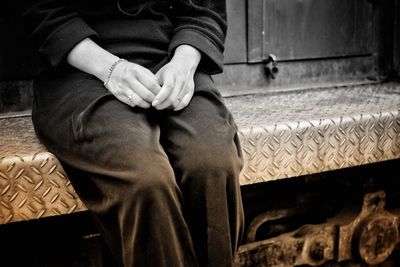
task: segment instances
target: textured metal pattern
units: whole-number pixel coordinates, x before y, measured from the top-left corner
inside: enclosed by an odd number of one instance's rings
[[[85,210],[84,206],[75,193],[70,183],[58,161],[51,153],[44,152],[24,157],[15,156],[2,159],[0,163],[5,168],[0,171],[0,186],[1,190],[0,195],[0,222],[3,223],[40,218],[44,216],[48,216],[64,214]]]
[[[378,85],[332,88],[326,89],[269,94],[227,98],[227,104],[233,113],[240,130],[240,136],[245,160],[245,164],[240,179],[242,185],[310,174],[388,160],[400,158],[400,84],[389,83]]]
[[[384,85],[346,87],[275,93],[226,98],[227,105],[232,111],[239,128],[245,163],[240,179],[242,185],[309,174],[392,159],[400,158],[400,84],[382,84]],[[29,117],[0,119],[0,224],[85,210],[84,206],[75,193],[56,157],[47,151],[37,140]]]
[[[46,150],[38,141],[34,133],[30,117],[0,119],[0,224],[27,220],[87,210],[76,194],[57,158]]]

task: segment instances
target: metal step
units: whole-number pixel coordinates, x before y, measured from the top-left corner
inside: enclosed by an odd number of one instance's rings
[[[240,178],[241,185],[245,185],[294,177],[400,158],[400,83],[384,83],[371,85],[337,87],[247,95],[225,98],[227,105],[233,113],[239,128],[240,136],[245,163]],[[41,145],[35,135],[30,116],[12,116],[8,118],[0,118],[0,224],[82,211],[86,209],[75,193],[58,159]]]

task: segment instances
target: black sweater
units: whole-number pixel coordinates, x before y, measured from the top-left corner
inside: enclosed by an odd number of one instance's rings
[[[189,4],[190,0],[21,0],[21,6],[22,18],[34,45],[52,68],[56,68],[64,64],[65,58],[69,51],[78,43],[86,37],[90,37],[102,47],[114,54],[144,65],[148,62],[160,62],[167,57],[171,57],[175,48],[182,44],[188,44],[198,49],[203,55],[198,69],[210,74],[222,72],[224,43],[227,25],[225,0],[192,0],[196,4]]]

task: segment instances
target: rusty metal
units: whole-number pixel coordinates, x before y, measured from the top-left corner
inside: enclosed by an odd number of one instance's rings
[[[362,225],[360,227],[355,246],[358,247],[358,253],[361,259],[368,264],[373,265],[381,263],[389,257],[394,250],[399,238],[398,225],[397,218],[395,217],[385,215],[373,216],[375,217],[366,218]]]
[[[279,236],[265,240],[249,243],[241,246],[235,262],[236,267],[256,266],[271,267],[287,267],[303,265],[317,266],[332,260],[339,262],[359,259],[368,264],[379,264],[385,261],[392,253],[399,241],[399,215],[391,213],[385,210],[385,194],[382,190],[374,193],[365,194],[361,212],[354,217],[354,210],[345,209],[326,223],[318,225],[305,225],[292,232],[283,234]],[[258,230],[248,229],[253,232]],[[261,227],[257,223],[256,227]]]
[[[255,218],[252,221],[249,226],[249,228],[247,232],[246,239],[247,243],[251,243],[256,241],[257,237],[257,232],[260,227],[265,224],[269,222],[277,220],[299,214],[299,211],[292,209],[283,209],[279,210],[273,210],[265,212],[259,215]]]

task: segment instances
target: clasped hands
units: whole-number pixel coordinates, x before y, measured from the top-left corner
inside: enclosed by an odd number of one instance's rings
[[[173,58],[156,73],[154,74],[148,69],[140,65],[126,61],[117,65],[110,77],[107,88],[116,98],[130,106],[137,106],[143,108],[150,108],[151,106],[158,110],[170,109],[178,111],[186,107],[189,103],[194,93],[194,74],[200,59],[200,54],[197,50],[195,56],[188,59],[186,52],[192,53],[192,50],[188,50],[184,47],[178,47]]]

